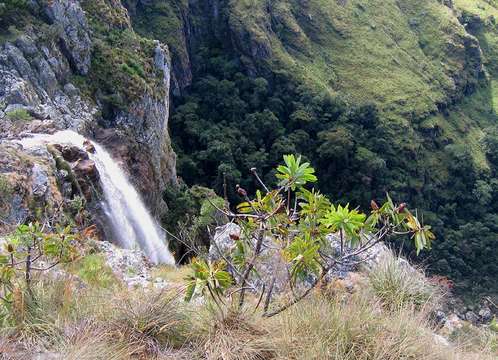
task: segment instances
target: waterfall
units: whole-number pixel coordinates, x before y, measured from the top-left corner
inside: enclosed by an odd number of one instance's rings
[[[95,148],[95,153],[88,153],[90,159],[94,161],[99,174],[104,196],[102,206],[118,242],[121,247],[128,248],[134,248],[138,246],[152,262],[174,265],[175,261],[167,246],[165,235],[150,214],[135,188],[131,185],[123,171],[104,148],[95,142],[91,142]],[[22,139],[20,143],[27,148],[42,144],[53,143],[69,144],[83,148],[84,141],[90,141],[78,133],[68,130],[63,130],[52,135],[40,134],[35,134],[31,137]]]

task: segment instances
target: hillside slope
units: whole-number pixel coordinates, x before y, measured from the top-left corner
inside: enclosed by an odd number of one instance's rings
[[[174,108],[170,127],[179,158],[178,171],[188,184],[200,183],[222,191],[223,176],[231,183],[252,187],[245,175],[249,167],[256,166],[266,173],[287,152],[300,152],[313,161],[322,179],[320,188],[339,201],[359,203],[366,207],[372,198],[383,198],[387,190],[396,198],[406,200],[423,210],[425,219],[434,225],[439,239],[430,257],[431,270],[449,275],[467,290],[488,288],[495,283],[495,238],[498,230],[494,224],[498,186],[494,180],[496,165],[496,103],[494,94],[497,32],[495,23],[496,5],[493,1],[354,1],[287,0],[271,1],[179,1],[156,0],[148,2],[127,1],[135,29],[144,36],[159,39],[169,45],[173,54]]]
[[[497,126],[498,33],[496,21],[498,6],[494,0],[385,0],[207,0],[39,1],[3,0],[0,7],[0,123],[5,137],[16,136],[41,124],[38,132],[71,127],[102,142],[123,162],[154,213],[164,215],[167,211],[165,199],[173,210],[163,223],[174,230],[179,216],[191,215],[184,189],[176,187],[176,150],[179,174],[187,185],[203,184],[222,194],[224,182],[228,184],[228,197],[236,203],[235,183],[254,190],[247,169],[257,166],[266,182],[274,181],[271,171],[286,153],[299,153],[312,162],[320,177],[320,189],[336,201],[368,207],[371,199],[382,199],[387,191],[398,201],[406,201],[423,211],[426,222],[433,225],[439,238],[427,260],[431,271],[448,275],[467,291],[496,292],[498,217],[498,131]]]

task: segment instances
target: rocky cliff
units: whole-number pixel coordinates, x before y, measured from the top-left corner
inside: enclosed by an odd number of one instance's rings
[[[52,132],[61,129],[72,129],[100,141],[121,161],[156,214],[166,211],[160,192],[167,186],[176,186],[175,155],[171,147],[168,130],[170,79],[170,56],[167,46],[157,41],[143,39],[136,35],[131,27],[126,9],[117,1],[40,0],[27,3],[22,23],[2,28],[2,39],[0,43],[0,137],[3,144],[8,144],[8,140],[15,140],[27,132],[34,133]],[[126,41],[128,47],[114,49],[115,41]],[[6,167],[13,165],[8,163],[0,169],[1,173],[10,173]],[[25,176],[37,177],[35,169],[31,169]],[[16,180],[11,178],[12,186],[16,186]]]

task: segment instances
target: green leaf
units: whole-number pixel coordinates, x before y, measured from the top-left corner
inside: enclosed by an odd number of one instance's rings
[[[276,177],[280,180],[279,185],[287,190],[290,189],[294,191],[299,188],[310,182],[316,182],[317,180],[316,176],[314,175],[315,171],[308,162],[302,163],[301,165],[301,156],[296,157],[293,155],[284,155],[285,166],[281,165],[277,167],[277,172]]]

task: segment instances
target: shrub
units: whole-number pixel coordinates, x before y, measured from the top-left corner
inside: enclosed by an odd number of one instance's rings
[[[7,113],[6,116],[9,120],[14,122],[23,121],[30,121],[32,118],[28,111],[25,109],[17,109]]]
[[[5,175],[0,175],[0,215],[1,215],[8,210],[9,204],[12,198],[14,190],[12,186]]]
[[[369,282],[376,296],[382,301],[383,305],[390,309],[397,309],[413,305],[420,308],[430,303],[435,304],[441,299],[441,289],[430,283],[421,271],[410,266],[406,260],[398,258],[391,253],[385,256],[369,271],[368,276]]]
[[[257,191],[254,198],[250,198],[247,191],[237,184],[236,191],[244,201],[236,207],[237,212],[233,212],[229,207],[217,209],[238,225],[241,230],[240,234],[229,234],[234,246],[230,247],[227,256],[223,255],[223,262],[211,262],[193,261],[192,266],[194,274],[188,279],[187,300],[198,294],[205,294],[207,289],[210,295],[216,303],[222,302],[222,297],[231,284],[230,275],[225,269],[231,269],[240,308],[244,306],[246,290],[256,288],[251,284],[250,275],[259,273],[258,268],[265,247],[277,249],[282,262],[288,268],[289,276],[284,280],[290,288],[302,287],[302,290],[286,303],[270,309],[276,276],[260,278],[262,290],[261,299],[265,296],[264,316],[271,317],[289,308],[310,294],[313,289],[326,280],[326,275],[338,265],[365,253],[375,245],[396,235],[409,235],[413,241],[418,254],[421,250],[430,248],[434,236],[430,230],[430,226],[425,226],[409,211],[404,203],[396,205],[388,195],[387,200],[381,207],[372,201],[370,215],[365,214],[356,209],[345,206],[332,204],[328,198],[315,189],[308,190],[304,186],[317,181],[315,170],[299,156],[284,155],[285,164],[277,167],[276,177],[280,181],[275,189],[269,189],[263,182],[254,168],[250,170],[262,189]],[[326,235],[337,232],[339,238],[337,249]],[[300,282],[307,279],[312,279],[307,283]]]
[[[51,232],[45,231],[45,227],[38,223],[30,223],[26,225],[19,225],[9,237],[4,245],[6,252],[0,255],[0,287],[1,291],[0,302],[2,308],[1,321],[15,323],[21,320],[16,314],[23,313],[25,304],[37,301],[32,286],[36,283],[35,274],[42,274],[62,263],[72,262],[79,254],[74,244],[77,236],[72,233],[72,229],[68,226],[64,228],[58,227]]]
[[[96,254],[92,254],[84,257],[74,263],[71,267],[76,274],[78,276],[84,281],[88,283],[89,285],[104,288],[108,288],[119,283],[119,281],[113,273],[110,267],[106,263],[102,255]]]

